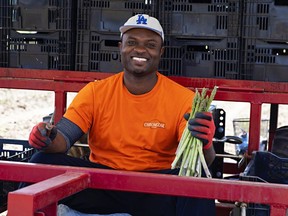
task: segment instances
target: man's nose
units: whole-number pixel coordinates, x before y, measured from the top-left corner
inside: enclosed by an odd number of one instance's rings
[[[142,53],[146,51],[146,49],[144,45],[138,44],[138,45],[134,47],[134,50],[139,53]]]

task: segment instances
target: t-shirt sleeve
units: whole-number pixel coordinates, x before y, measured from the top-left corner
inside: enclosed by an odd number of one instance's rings
[[[75,97],[69,106],[64,115],[64,117],[68,119],[80,127],[83,132],[86,133],[89,129],[91,126],[93,119],[93,107],[94,105],[93,100],[94,96],[93,89],[93,82],[91,82],[81,89]]]

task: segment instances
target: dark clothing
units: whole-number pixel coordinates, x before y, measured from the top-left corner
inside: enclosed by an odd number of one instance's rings
[[[178,197],[163,195],[158,195],[132,192],[114,191],[95,189],[85,189],[85,190],[64,199],[59,202],[68,206],[71,208],[84,213],[110,214],[115,213],[128,213],[134,216],[210,216],[216,215],[215,211],[215,201],[211,200],[195,198]],[[79,158],[69,156],[65,154],[50,154],[38,152],[31,158],[30,162],[36,163],[73,166],[110,169],[110,168],[102,165],[93,163]],[[159,173],[177,175],[179,170],[177,169],[172,170],[167,170],[152,171],[154,173]]]

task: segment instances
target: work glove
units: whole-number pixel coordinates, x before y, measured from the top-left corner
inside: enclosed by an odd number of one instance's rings
[[[57,128],[49,123],[41,122],[34,126],[29,136],[29,145],[34,148],[39,150],[44,149],[49,146],[56,137],[57,133]]]
[[[188,129],[193,137],[194,137],[202,141],[203,145],[203,149],[208,149],[212,146],[213,142],[213,138],[215,133],[215,126],[213,118],[212,113],[208,112],[197,112],[194,118],[189,119],[190,114],[188,113],[185,114],[184,117],[188,122]]]

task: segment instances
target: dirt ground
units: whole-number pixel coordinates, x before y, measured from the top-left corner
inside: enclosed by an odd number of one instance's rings
[[[3,89],[0,89],[0,116],[1,120],[0,131],[0,138],[24,139],[28,139],[30,131],[34,125],[41,121],[44,117],[48,115],[54,111],[54,92],[43,91],[29,90]],[[68,99],[69,103],[71,102],[70,98],[74,97],[75,94],[69,92]]]

